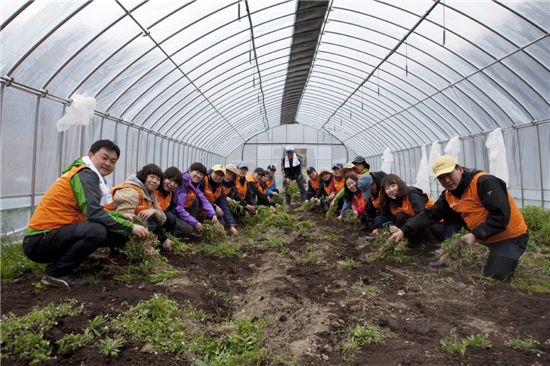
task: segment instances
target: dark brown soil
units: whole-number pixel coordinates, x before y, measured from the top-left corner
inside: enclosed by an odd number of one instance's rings
[[[2,313],[24,314],[37,306],[72,298],[85,305],[84,315],[63,320],[46,338],[54,341],[69,332],[82,332],[88,321],[98,314],[117,314],[156,293],[164,294],[180,303],[189,302],[208,313],[212,322],[220,322],[238,315],[271,319],[266,328],[265,343],[273,354],[280,354],[300,365],[403,365],[426,364],[541,365],[550,364],[550,296],[518,290],[507,284],[485,280],[479,276],[479,267],[466,271],[438,270],[425,266],[432,258],[420,250],[413,252],[410,263],[375,262],[366,255],[375,249],[363,238],[367,234],[360,228],[327,221],[321,215],[310,213],[297,213],[315,223],[311,238],[288,233],[284,237],[288,253],[277,256],[273,250],[262,253],[247,248],[245,258],[229,257],[167,255],[170,263],[184,272],[181,277],[155,285],[144,283],[126,284],[107,278],[99,283],[68,292],[58,288],[35,289],[33,282],[39,281],[36,274],[2,282]],[[177,360],[170,354],[152,354],[140,352],[142,345],[126,343],[118,358],[112,360],[100,354],[93,345],[61,356],[51,365],[182,365],[191,364],[191,360]],[[357,324],[375,324],[386,330],[388,335],[384,344],[363,346],[357,351],[355,360],[347,362],[342,358],[340,347],[346,338],[347,331]],[[440,340],[450,335],[453,327],[461,338],[473,334],[484,334],[494,346],[487,350],[468,348],[465,358],[452,357],[439,347]],[[540,342],[538,354],[521,352],[505,346],[505,342],[513,337],[532,338]],[[357,266],[354,270],[341,268],[337,261],[353,259]],[[3,365],[18,364],[11,360],[2,360]]]

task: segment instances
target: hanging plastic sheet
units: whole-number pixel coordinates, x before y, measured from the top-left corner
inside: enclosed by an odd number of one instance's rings
[[[460,140],[458,136],[454,136],[456,137],[451,138],[448,142],[444,149],[445,154],[453,156],[458,162],[459,160],[459,155],[461,148],[461,144]]]
[[[509,177],[509,173],[507,163],[506,149],[502,132],[502,131],[499,127],[492,132],[488,136],[485,145],[488,149],[489,169],[490,173],[494,175],[503,180],[508,187]]]
[[[59,132],[68,130],[71,126],[88,126],[93,117],[96,104],[96,99],[92,97],[88,97],[80,95],[74,95],[72,98],[72,102],[66,109],[65,113],[58,121],[56,125],[57,129]]]
[[[393,155],[389,147],[388,147],[384,150],[383,157],[382,155],[383,160],[381,168],[381,170],[387,173],[389,173],[393,170],[391,170],[392,164],[394,160]]]
[[[428,161],[427,150],[426,145],[423,145],[421,149],[421,159],[416,178],[415,187],[422,189],[425,193],[430,194],[430,175],[431,169]]]
[[[440,142],[434,141],[436,142],[433,142],[431,147],[428,165],[429,169],[429,173],[430,177],[435,177],[431,168],[434,162],[438,157],[442,155],[441,146]]]

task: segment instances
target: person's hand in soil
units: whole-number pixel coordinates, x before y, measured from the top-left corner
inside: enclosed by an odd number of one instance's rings
[[[161,245],[163,250],[169,252],[172,250],[172,241],[170,239],[166,239]]]
[[[232,205],[235,201],[231,198],[230,197],[226,197],[226,198],[228,205]]]
[[[245,207],[246,209],[252,213],[255,213],[256,211],[256,207],[252,205],[248,204]]]
[[[380,233],[380,229],[376,228],[377,229],[372,230],[371,234],[375,236],[378,236]]]
[[[197,233],[201,233],[205,230],[204,229],[203,225],[199,222],[197,222],[194,227],[194,228]]]
[[[397,226],[393,225],[389,225],[389,232],[392,234],[396,233],[399,229],[400,230]]]
[[[136,236],[141,239],[143,239],[147,238],[149,234],[148,229],[143,226],[135,224],[132,229],[132,234]]]
[[[476,240],[474,234],[470,233],[466,234],[461,237],[462,242],[463,242],[466,244],[470,245],[470,246],[475,244],[476,242]]]
[[[127,220],[132,221],[135,219],[136,215],[132,213],[124,213],[123,212],[122,217]]]
[[[156,211],[154,208],[150,208],[142,211],[138,213],[138,217],[142,219],[143,221],[147,221],[148,219],[154,215],[155,215]]]
[[[343,217],[342,215],[339,215],[337,218],[338,221],[341,221]]]
[[[237,228],[235,226],[231,226],[229,229],[230,233],[234,236],[238,235],[238,233],[239,233]]]
[[[211,218],[211,222],[213,226],[214,225],[219,224],[219,221],[216,215],[215,215]]]
[[[216,216],[221,218],[222,216],[223,218],[223,210],[218,206],[216,206]]]
[[[401,229],[397,229],[397,231],[390,236],[389,241],[392,241],[399,242],[404,238],[404,234],[402,230]]]

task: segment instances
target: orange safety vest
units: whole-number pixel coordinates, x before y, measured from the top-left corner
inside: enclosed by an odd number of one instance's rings
[[[240,200],[244,200],[246,199],[247,189],[247,183],[246,178],[244,183],[245,184],[241,183],[241,177],[237,177],[235,183],[237,190],[238,196],[242,199]]]
[[[204,188],[204,193],[209,202],[213,203],[221,196],[222,190],[222,186],[223,185],[219,184],[215,192],[213,190],[212,192],[212,187],[210,186],[208,176],[204,178],[204,184],[205,190]]]
[[[360,193],[354,195],[351,202],[352,208],[356,211],[361,215],[363,215],[365,211],[367,201],[364,198],[361,192],[358,192]]]
[[[274,181],[275,180],[270,177],[272,176],[268,176],[266,183],[266,189],[270,189],[273,184]]]
[[[320,178],[319,175],[316,179],[312,180],[310,178],[311,187],[316,191],[318,190],[320,182]]]
[[[133,184],[127,183],[123,183],[112,188],[111,192],[112,194],[113,200],[118,190],[128,188],[134,189],[138,195],[138,203],[134,210],[134,214],[138,214],[140,212],[153,207],[153,203],[150,201],[145,199],[141,188]],[[105,206],[104,208],[109,211],[115,211],[117,207],[115,205],[114,201],[112,203]]]
[[[381,195],[380,195],[375,199],[373,201],[372,197],[368,199],[372,202],[374,208],[377,209],[380,207]]]
[[[403,198],[402,203],[400,207],[395,206],[390,208],[391,213],[393,216],[397,216],[398,214],[402,212],[411,217],[415,216],[415,213],[410,203],[409,197],[408,195],[404,197]],[[435,202],[433,198],[424,193],[424,194],[428,199],[424,206],[425,208],[429,208],[433,206]]]
[[[231,191],[231,188],[233,187],[228,187],[222,184],[223,185],[221,185],[225,196],[228,197]]]
[[[445,190],[445,198],[452,210],[461,214],[469,230],[473,231],[476,227],[485,222],[489,212],[483,205],[478,195],[477,184],[479,177],[489,174],[482,172],[478,172],[474,177],[460,198],[453,196],[449,191]],[[517,206],[515,201],[509,192],[507,192],[510,209],[510,219],[504,231],[491,236],[483,242],[489,244],[517,237],[527,232],[527,226],[521,213]]]
[[[254,183],[258,191],[259,192],[265,194],[267,193],[267,188],[263,187],[261,183],[256,181],[252,175],[250,175],[246,177],[246,181],[249,182]]]
[[[88,167],[84,164],[75,166],[58,178],[48,190],[42,198],[31,218],[27,228],[34,230],[51,230],[68,225],[86,221],[86,216],[80,210],[71,186],[71,180],[73,176],[81,170]]]
[[[187,195],[186,199],[184,203],[184,208],[187,208],[191,207],[197,196],[197,194],[195,190],[191,187],[189,186],[187,191]]]
[[[336,192],[340,192],[343,188],[344,189],[345,180],[343,177],[339,177],[339,180],[337,177],[333,177],[333,179],[332,183],[336,191]]]
[[[332,182],[328,183],[330,184],[324,184],[323,182],[323,187],[326,194],[329,195],[330,195],[331,192]]]
[[[163,211],[166,211],[169,207],[173,196],[173,192],[169,192],[167,196],[165,197],[161,194],[159,190],[158,189],[154,191],[154,195],[159,206]]]

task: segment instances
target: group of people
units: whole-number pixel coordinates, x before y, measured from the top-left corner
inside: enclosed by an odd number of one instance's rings
[[[309,177],[307,199],[322,198],[326,210],[335,205],[340,211],[338,219],[342,218],[349,210],[364,222],[370,234],[377,236],[384,227],[390,231],[390,241],[399,242],[406,237],[411,246],[425,245],[436,249],[442,241],[464,227],[468,232],[460,238],[464,245],[474,245],[476,242],[488,246],[489,255],[484,268],[484,276],[505,280],[513,274],[520,258],[527,246],[528,238],[528,229],[521,212],[503,181],[497,177],[479,170],[463,168],[452,156],[444,155],[434,161],[432,168],[435,176],[444,189],[441,195],[435,200],[419,188],[408,186],[397,174],[387,174],[381,171],[369,172],[370,166],[360,155],[347,165],[335,164],[331,171],[325,167],[318,173],[312,166],[306,170]],[[445,261],[438,260],[429,264],[433,267],[441,267],[447,265]]]
[[[167,233],[182,237],[200,236],[204,229],[203,222],[208,219],[214,224],[222,222],[231,234],[238,235],[237,223],[229,206],[240,205],[247,211],[254,213],[258,205],[275,206],[274,197],[280,194],[275,182],[275,165],[269,165],[265,170],[259,166],[250,175],[246,161],[225,165],[217,164],[208,169],[201,162],[194,162],[184,173],[174,166],[163,170],[155,164],[147,164],[120,184],[110,189],[105,179],[114,169],[120,154],[118,146],[109,140],[100,140],[93,143],[87,155],[75,160],[49,188],[36,208],[24,233],[23,249],[28,258],[39,263],[48,263],[41,280],[44,284],[74,287],[83,283],[75,274],[76,268],[92,253],[100,247],[110,247],[109,262],[122,265],[124,257],[119,250],[131,235],[146,239],[150,232],[157,237],[163,250],[170,251],[172,244]],[[462,239],[469,245],[479,242],[488,246],[490,254],[484,269],[485,275],[499,279],[506,279],[513,273],[520,257],[525,250],[528,238],[527,229],[521,213],[502,180],[484,172],[462,168],[451,156],[442,156],[433,163],[434,174],[445,190],[436,201],[418,188],[408,186],[398,175],[369,171],[370,166],[361,155],[346,165],[337,162],[331,169],[307,167],[307,190],[302,170],[303,159],[288,145],[280,164],[287,205],[292,201],[287,188],[292,181],[299,186],[301,201],[313,199],[322,201],[325,209],[339,210],[339,220],[349,212],[362,220],[372,235],[387,227],[391,234],[390,239],[397,242],[407,237],[412,245],[428,244],[436,245],[463,226],[470,230]]]

